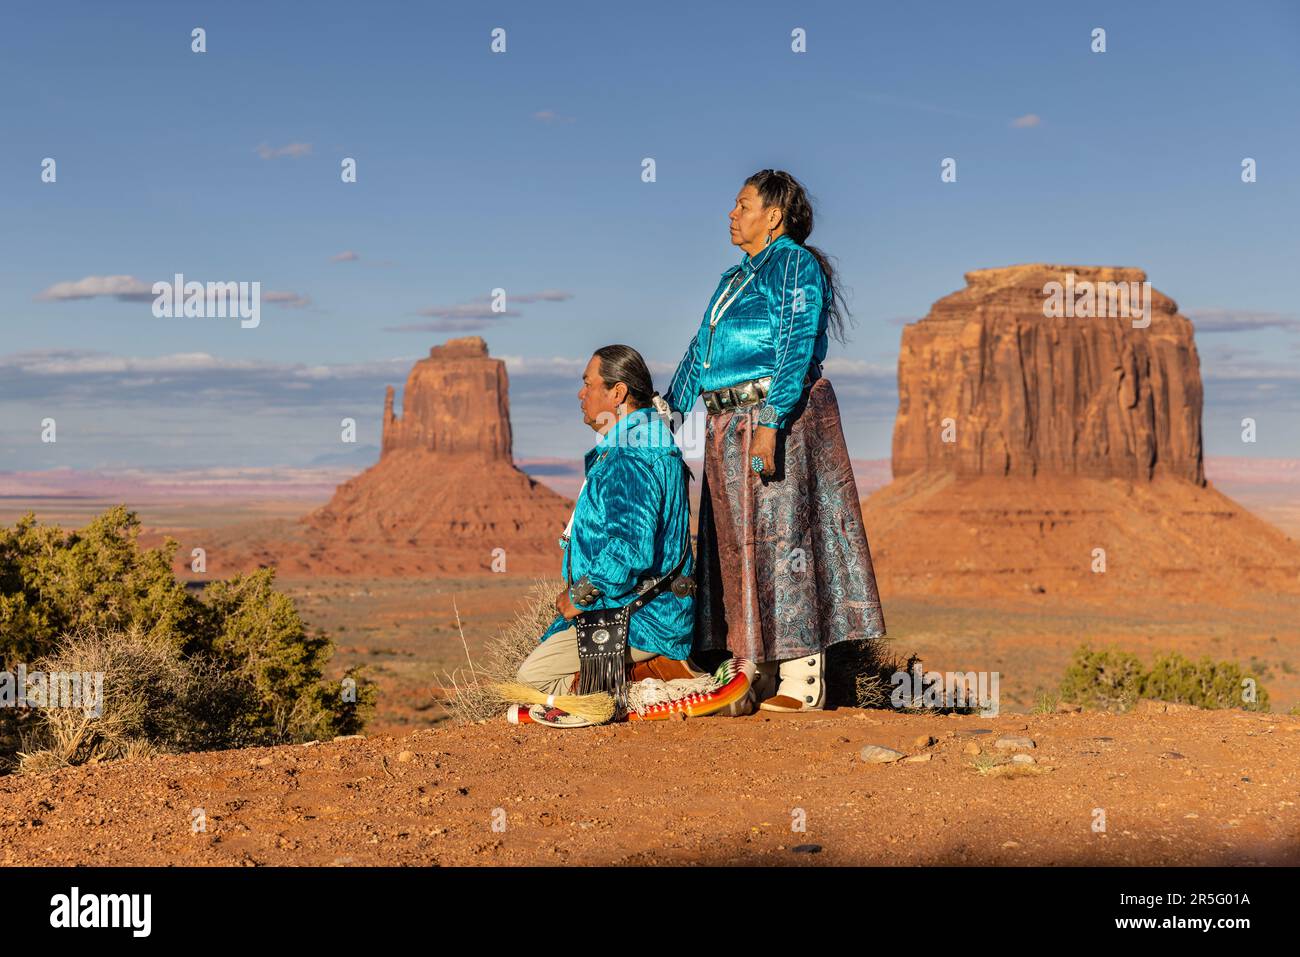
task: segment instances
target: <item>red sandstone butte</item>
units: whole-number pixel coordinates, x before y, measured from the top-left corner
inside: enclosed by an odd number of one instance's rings
[[[178,552],[178,573],[186,574],[190,545],[202,545],[208,552],[208,573],[219,577],[271,564],[287,575],[456,576],[501,570],[558,576],[561,553],[557,543],[573,504],[513,466],[507,375],[503,360],[490,357],[484,339],[472,337],[448,341],[417,362],[407,377],[400,416],[394,413],[394,389],[387,389],[380,458],[376,464],[338,487],[329,503],[296,521],[283,520],[173,533],[183,545]]]
[[[1202,386],[1192,326],[1169,297],[1150,289],[1149,325],[1130,316],[1044,315],[1048,283],[1143,283],[1147,277],[1141,269],[1032,264],[967,272],[967,287],[936,302],[926,317],[904,328],[899,358],[899,406],[893,438],[893,482],[864,501],[864,518],[883,594],[1038,595],[1108,601],[1118,593],[1171,595],[1230,604],[1246,593],[1275,590],[1300,593],[1300,545],[1207,484],[1203,469],[1201,435]]]
[[[431,348],[429,357],[416,363],[407,378],[403,396],[403,416],[394,415],[394,391],[391,385],[386,390],[381,457],[403,450],[436,453],[447,458],[511,463],[512,445],[507,375],[503,361],[489,357],[485,341],[480,336],[455,339]]]
[[[893,473],[897,477],[925,470],[945,470],[961,475],[1060,475],[1145,479],[1168,474],[1203,486],[1201,431],[1202,388],[1192,326],[1169,297],[1150,288],[1150,324],[1137,329],[1128,316],[1044,316],[1045,285],[1075,276],[1072,284],[1145,283],[1147,276],[1141,269],[1032,264],[966,272],[967,287],[936,302],[926,317],[904,328],[899,359],[900,404],[893,437]]]
[[[491,569],[495,549],[504,549],[508,571],[555,572],[559,561],[557,542],[570,513],[572,504],[513,466],[507,375],[503,360],[490,357],[484,339],[468,336],[431,348],[429,356],[416,363],[407,377],[400,416],[393,412],[394,394],[391,385],[386,394],[381,455],[377,464],[340,486],[329,503],[304,519],[332,552],[354,552],[367,566],[399,564],[405,570],[471,572]],[[347,571],[353,561],[329,563]]]

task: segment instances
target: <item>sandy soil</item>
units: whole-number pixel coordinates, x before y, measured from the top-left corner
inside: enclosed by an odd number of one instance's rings
[[[1145,702],[1130,714],[1082,713],[954,717],[845,709],[815,715],[698,719],[564,731],[499,723],[311,745],[140,759],[60,771],[52,776],[0,778],[0,864],[211,865],[741,864],[746,865],[945,864],[1061,865],[1066,864],[1300,864],[1300,717],[1191,710]],[[1006,774],[1012,752],[993,748],[1000,735],[1026,735],[1036,743],[1028,769]],[[873,743],[922,757],[922,761],[866,764],[859,752]],[[202,809],[206,830],[194,831],[195,809]],[[1093,830],[1104,812],[1105,831]]]

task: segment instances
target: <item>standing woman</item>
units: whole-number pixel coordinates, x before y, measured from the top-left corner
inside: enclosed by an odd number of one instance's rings
[[[805,242],[813,230],[813,213],[804,187],[787,172],[765,169],[747,178],[729,215],[731,242],[746,252],[741,262],[724,272],[696,334],[677,369],[666,398],[673,411],[685,416],[702,393],[707,410],[705,461],[697,551],[698,584],[695,652],[729,651],[759,664],[754,690],[763,710],[791,712],[820,710],[825,702],[825,651],[836,642],[884,637],[885,627],[856,488],[833,388],[820,374],[830,331],[843,341],[842,295],[827,256]]]

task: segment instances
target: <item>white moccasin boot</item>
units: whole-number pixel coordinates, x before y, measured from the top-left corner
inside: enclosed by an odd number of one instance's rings
[[[823,668],[824,657],[821,653],[781,662],[779,666],[780,685],[775,696],[762,701],[760,706],[762,710],[782,712],[822,711],[825,695]]]

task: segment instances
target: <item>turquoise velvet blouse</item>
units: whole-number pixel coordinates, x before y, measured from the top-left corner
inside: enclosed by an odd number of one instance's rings
[[[688,475],[680,451],[669,429],[652,407],[628,412],[585,455],[586,482],[579,495],[563,559],[566,581],[577,583],[584,575],[601,593],[589,605],[578,606],[581,611],[623,606],[635,599],[642,578],[659,578],[675,567],[690,541]],[[634,648],[680,660],[689,657],[694,627],[694,598],[680,598],[668,588],[631,616],[628,642]],[[544,640],[572,623],[558,615],[540,639]],[[688,554],[682,574],[693,574],[693,556]]]
[[[701,325],[676,370],[665,397],[674,412],[687,415],[700,393],[771,375],[773,382],[759,412],[759,424],[783,428],[802,393],[804,377],[811,363],[822,363],[827,352],[828,286],[816,257],[792,239],[782,234],[752,258],[747,253],[739,264],[725,271],[705,311]],[[713,314],[721,315],[711,328]]]

